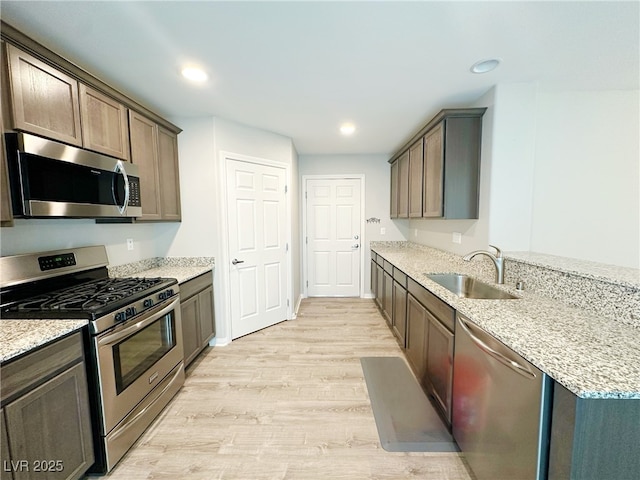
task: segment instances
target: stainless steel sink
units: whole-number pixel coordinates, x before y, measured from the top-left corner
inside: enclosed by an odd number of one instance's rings
[[[482,299],[516,299],[519,298],[509,293],[473,278],[462,274],[427,274],[426,276],[458,296],[463,298]]]

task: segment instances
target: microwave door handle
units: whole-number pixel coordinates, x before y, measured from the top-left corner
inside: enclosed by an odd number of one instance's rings
[[[118,173],[122,174],[124,180],[125,188],[125,196],[124,201],[122,206],[118,206],[118,211],[122,216],[125,212],[129,202],[130,190],[128,178],[123,162],[119,159],[114,170],[117,174]],[[114,201],[116,201],[116,182],[113,183],[112,190]]]

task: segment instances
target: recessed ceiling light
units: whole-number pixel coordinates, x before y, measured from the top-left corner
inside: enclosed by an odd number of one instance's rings
[[[203,70],[197,67],[184,67],[181,72],[184,77],[191,81],[200,83],[205,82],[208,78],[207,73]]]
[[[355,126],[353,123],[347,122],[348,123],[343,123],[340,127],[340,131],[342,135],[348,136],[353,134],[355,131]]]
[[[470,69],[470,72],[478,74],[487,73],[497,68],[500,63],[500,59],[486,59],[488,60],[477,61]]]

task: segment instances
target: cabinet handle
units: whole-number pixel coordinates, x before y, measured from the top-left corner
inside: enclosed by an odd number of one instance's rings
[[[509,358],[496,350],[492,348],[475,335],[472,331],[474,328],[467,322],[458,315],[458,321],[460,325],[476,345],[479,348],[489,355],[493,357],[498,361],[509,368],[522,375],[531,379],[536,379],[536,374],[529,369],[526,365],[523,365],[516,361]]]

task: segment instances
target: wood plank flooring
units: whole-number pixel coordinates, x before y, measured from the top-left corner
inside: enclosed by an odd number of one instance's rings
[[[402,356],[401,350],[371,299],[304,299],[296,320],[285,322],[234,341],[227,347],[209,348],[188,368],[186,384],[157,420],[139,440],[108,477],[115,480],[158,479],[301,479],[403,479],[472,480],[459,453],[390,453],[381,448],[359,359],[363,356]]]

